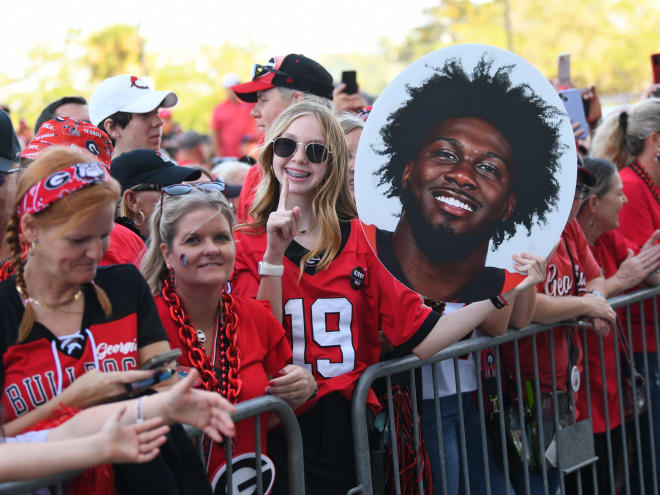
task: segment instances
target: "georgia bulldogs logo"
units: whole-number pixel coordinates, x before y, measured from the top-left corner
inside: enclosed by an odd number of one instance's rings
[[[136,76],[131,76],[130,79],[131,83],[130,87],[135,87],[141,89],[148,89],[148,85],[144,84],[141,80],[141,79]]]
[[[237,456],[232,459],[232,493],[239,495],[250,495],[256,492],[257,483],[256,472],[256,454],[252,452]],[[275,477],[275,468],[271,459],[262,453],[261,458],[261,471],[264,493],[269,493],[273,485]],[[214,476],[211,484],[214,495],[227,495],[227,486],[226,465],[223,465]]]
[[[53,190],[58,188],[67,183],[71,179],[71,175],[66,171],[60,171],[51,175],[44,183],[44,187],[49,190]]]
[[[96,162],[90,163],[84,163],[76,165],[76,176],[82,180],[93,181],[102,179],[104,177],[105,173],[102,167]]]
[[[88,151],[95,155],[99,155],[99,150],[95,142],[91,140],[87,140],[85,143],[85,147],[86,147]]]
[[[63,132],[71,136],[77,137],[81,136],[81,134],[77,127],[77,125],[70,125],[68,124],[63,126]]]

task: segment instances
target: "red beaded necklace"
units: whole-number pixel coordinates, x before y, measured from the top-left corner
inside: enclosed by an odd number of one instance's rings
[[[657,203],[660,205],[660,195],[657,189],[646,170],[645,171],[638,160],[634,160],[630,165],[631,170],[642,179],[647,186],[651,192]]]
[[[237,344],[237,328],[238,318],[233,309],[233,297],[227,293],[222,292],[221,314],[216,331],[215,354],[214,363],[212,363],[183,309],[180,299],[174,290],[170,282],[167,278],[162,285],[161,296],[169,307],[171,319],[179,325],[179,338],[190,363],[199,371],[203,386],[206,390],[218,392],[231,402],[236,403],[242,387],[242,382],[238,377],[238,371],[240,367],[240,355]]]

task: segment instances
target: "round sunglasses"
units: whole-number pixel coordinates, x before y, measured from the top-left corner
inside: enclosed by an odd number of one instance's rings
[[[295,153],[299,144],[305,144],[286,137],[279,137],[273,140],[273,153],[277,156],[283,158],[289,158]],[[326,145],[319,143],[309,143],[304,146],[306,156],[310,163],[320,164],[327,160],[328,156],[331,152]]]

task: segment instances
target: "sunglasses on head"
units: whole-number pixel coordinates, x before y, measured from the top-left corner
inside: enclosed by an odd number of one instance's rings
[[[253,80],[272,72],[279,75],[288,76],[288,74],[279,70],[275,69],[276,62],[274,57],[270,62],[264,65],[258,64],[254,64],[252,70],[251,79]]]
[[[225,182],[216,181],[214,182],[208,182],[184,184],[175,184],[163,187],[162,190],[163,193],[171,196],[177,196],[187,194],[195,188],[207,192],[224,192],[225,188]]]
[[[175,184],[162,187],[161,191],[160,208],[161,213],[158,219],[158,227],[159,231],[162,217],[163,199],[165,195],[172,196],[181,196],[189,193],[194,189],[198,189],[205,192],[218,192],[223,193],[225,189],[225,185],[224,181],[216,181],[212,182],[195,183],[185,184]],[[228,200],[222,195],[223,202],[229,206]]]
[[[0,185],[1,187],[4,183],[5,179],[5,175],[11,174],[19,171],[21,167],[15,167],[5,171],[0,171]]]
[[[273,142],[273,153],[277,156],[283,158],[289,158],[295,153],[299,144],[305,144],[286,137],[277,137]],[[326,145],[319,143],[309,143],[304,146],[306,156],[310,163],[320,164],[327,160],[330,151]]]

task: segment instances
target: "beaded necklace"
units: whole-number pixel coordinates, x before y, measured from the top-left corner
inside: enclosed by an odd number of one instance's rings
[[[653,183],[648,173],[642,167],[638,160],[634,160],[630,165],[631,170],[642,179],[647,186],[651,192],[657,203],[660,205],[660,195],[658,192],[656,187]]]
[[[242,387],[242,382],[238,377],[238,371],[240,367],[240,355],[237,345],[237,327],[238,319],[234,310],[233,297],[227,293],[222,292],[221,314],[223,318],[219,316],[216,331],[214,359],[212,363],[183,308],[179,297],[174,290],[170,282],[167,278],[162,285],[161,296],[169,307],[171,319],[179,325],[179,338],[190,363],[199,371],[203,387],[209,391],[217,391],[235,405]]]

